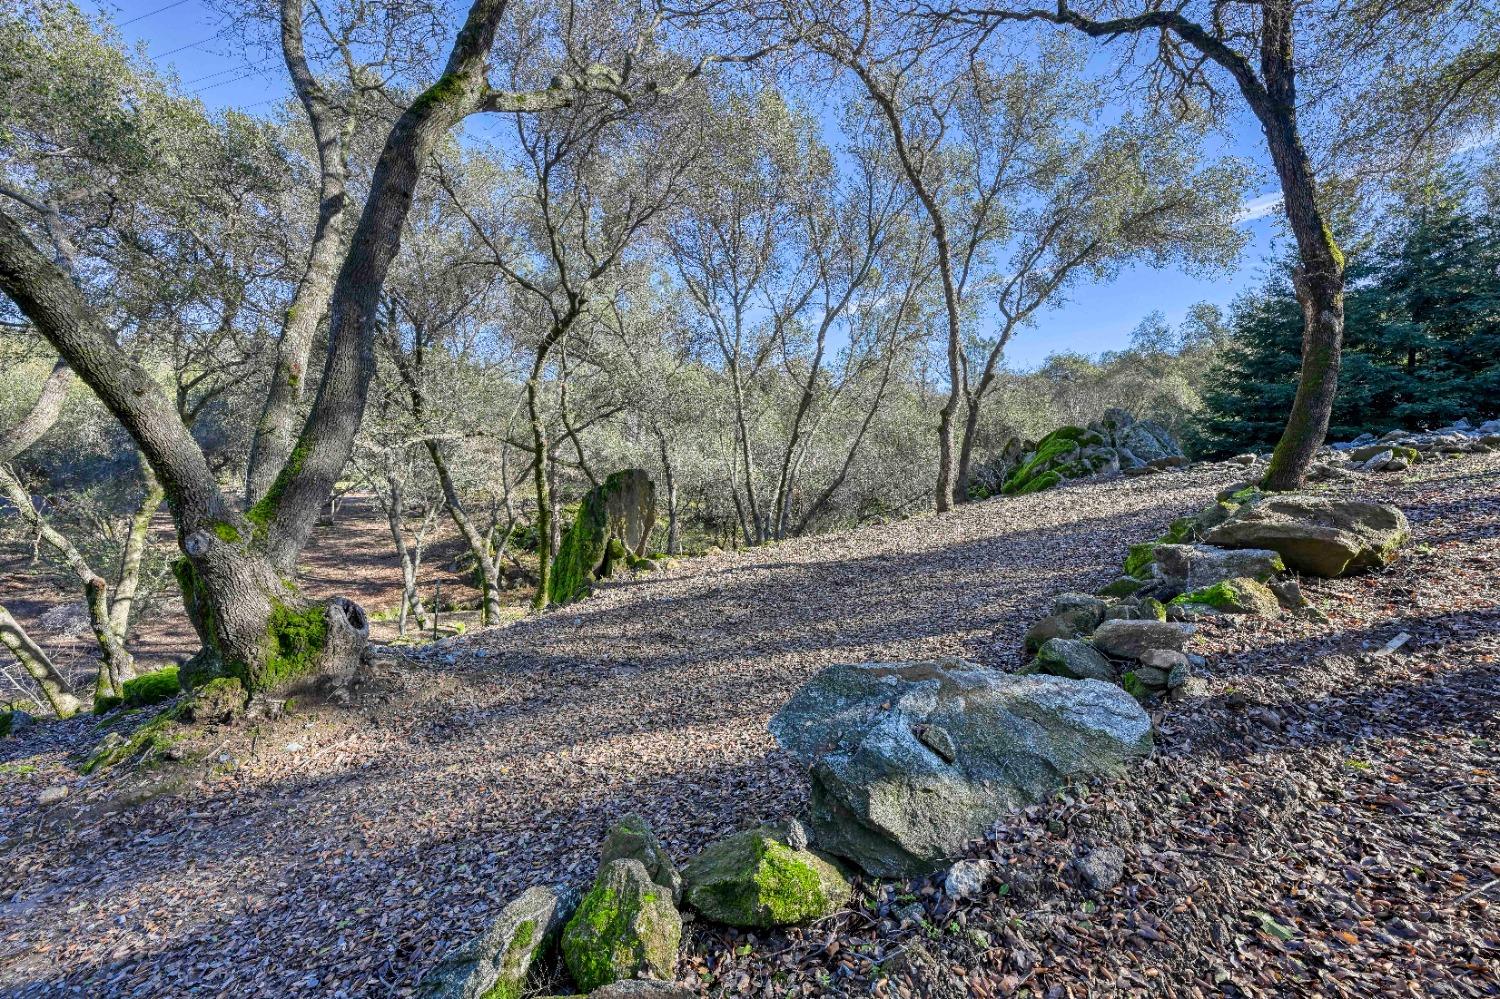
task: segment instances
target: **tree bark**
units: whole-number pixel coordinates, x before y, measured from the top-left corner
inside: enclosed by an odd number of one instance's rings
[[[1317,203],[1315,174],[1301,139],[1297,118],[1293,45],[1293,8],[1287,0],[1267,0],[1263,8],[1262,73],[1265,79],[1265,97],[1257,111],[1282,188],[1284,207],[1298,247],[1299,262],[1293,280],[1304,318],[1302,361],[1297,390],[1288,422],[1272,456],[1263,484],[1270,490],[1294,490],[1302,487],[1309,467],[1326,436],[1337,391],[1344,327],[1344,257]]]
[[[115,587],[114,597],[110,605],[110,628],[122,643],[126,640],[139,586],[142,563],[148,540],[151,522],[164,499],[164,491],[148,465],[142,459],[139,463],[145,486],[145,493],[130,521]]]
[[[75,715],[82,705],[66,679],[46,654],[29,636],[5,607],[0,604],[0,640],[37,684],[47,702],[61,719]]]
[[[42,438],[53,426],[60,415],[72,378],[72,371],[64,359],[59,358],[45,381],[33,407],[19,422],[0,438],[0,464],[7,463],[25,451]]]
[[[946,357],[949,377],[949,393],[939,412],[938,435],[939,442],[938,469],[935,487],[936,512],[943,513],[951,510],[957,487],[954,464],[953,425],[963,386],[960,294],[954,270],[945,214],[926,182],[906,140],[905,130],[892,96],[881,86],[869,69],[854,58],[845,58],[845,62],[857,75],[890,128],[898,160],[932,225],[943,296],[947,331]]]
[[[262,499],[291,452],[295,418],[304,395],[307,365],[316,331],[329,307],[339,260],[346,250],[348,233],[346,139],[354,117],[341,124],[335,110],[307,63],[302,34],[303,0],[281,0],[281,38],[283,58],[309,124],[317,150],[319,170],[318,212],[303,274],[285,315],[276,361],[261,414],[252,437],[245,483],[245,503],[248,508]]]

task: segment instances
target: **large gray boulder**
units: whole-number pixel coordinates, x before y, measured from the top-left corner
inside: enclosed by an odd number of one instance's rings
[[[576,904],[577,896],[567,891],[533,886],[504,907],[485,932],[450,952],[419,982],[417,994],[425,999],[505,999],[522,995],[528,973],[535,959],[558,934]]]
[[[895,662],[828,667],[801,688],[769,724],[775,739],[811,766],[811,819],[820,849],[849,859],[876,876],[899,876],[934,871],[961,854],[967,841],[983,835],[1006,811],[1043,800],[1068,778],[1116,772],[1129,760],[1147,754],[1151,748],[1150,718],[1121,688],[1095,680],[995,673],[960,660],[937,662]]]
[[[1245,548],[1228,549],[1204,545],[1159,544],[1154,551],[1157,571],[1173,594],[1201,589],[1231,579],[1247,577],[1263,583],[1268,582],[1286,569],[1281,556],[1271,549]]]
[[[1234,516],[1206,534],[1208,544],[1233,548],[1258,548],[1276,550],[1288,567],[1304,573],[1327,577],[1336,577],[1383,566],[1392,562],[1410,535],[1407,519],[1396,506],[1366,501],[1296,494],[1266,496],[1241,508]]]

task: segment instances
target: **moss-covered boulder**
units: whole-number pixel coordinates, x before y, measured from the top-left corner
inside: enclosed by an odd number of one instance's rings
[[[564,961],[578,988],[589,990],[644,974],[668,980],[674,975],[683,924],[668,892],[652,881],[640,861],[623,859],[608,863],[563,930],[560,946]]]
[[[1191,605],[1208,607],[1222,613],[1274,617],[1280,612],[1280,605],[1275,593],[1265,584],[1247,576],[1222,581],[1181,595],[1173,599],[1173,605]]]
[[[1099,591],[1100,595],[1106,597],[1124,597],[1132,595],[1145,585],[1145,581],[1131,576],[1122,576],[1111,582]]]
[[[675,865],[643,817],[636,814],[630,814],[621,819],[607,834],[601,853],[601,869],[618,859],[633,859],[640,862],[653,882],[670,892],[674,904],[680,903],[682,895],[682,878]]]
[[[1155,561],[1155,552],[1158,542],[1152,541],[1135,544],[1130,547],[1123,565],[1124,573],[1128,576],[1138,579],[1146,580],[1151,578]]]
[[[1190,545],[1160,544],[1155,551],[1157,572],[1168,595],[1201,589],[1226,580],[1246,577],[1265,583],[1279,576],[1286,568],[1281,556],[1273,550],[1256,548],[1228,549],[1199,544]]]
[[[142,707],[154,705],[170,699],[181,693],[178,674],[178,667],[174,665],[136,677],[124,683],[122,689],[122,701],[125,707]]]
[[[684,867],[685,897],[694,909],[711,921],[739,927],[765,928],[799,924],[831,914],[846,904],[852,893],[850,885],[832,864],[807,849],[795,849],[783,842],[777,830],[763,827],[740,832],[709,846]]]
[[[1034,671],[1074,679],[1094,679],[1106,682],[1115,682],[1115,671],[1106,657],[1101,654],[1088,642],[1074,639],[1051,639],[1043,644],[1037,652]]]
[[[1134,596],[1112,603],[1105,612],[1105,620],[1150,620],[1165,621],[1167,618],[1165,605],[1155,598]]]
[[[417,995],[425,999],[518,999],[526,991],[527,977],[534,962],[556,938],[576,902],[576,894],[544,887],[532,887],[510,902],[483,933],[449,952],[418,984]]]
[[[594,580],[609,577],[617,566],[628,567],[643,556],[656,515],[655,486],[647,473],[640,469],[626,469],[612,474],[602,483],[586,494],[569,529],[564,536],[553,565],[548,587],[548,599],[555,604],[567,603],[586,595]]]

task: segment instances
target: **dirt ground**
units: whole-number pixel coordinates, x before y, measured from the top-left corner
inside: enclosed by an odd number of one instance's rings
[[[195,735],[201,766],[146,763],[84,778],[75,766],[100,735],[89,718],[45,725],[0,747],[0,987],[15,995],[403,996],[447,948],[477,932],[507,899],[533,883],[588,881],[607,825],[626,810],[644,813],[679,860],[728,830],[802,810],[806,781],[765,732],[765,721],[808,676],[830,662],[961,656],[998,669],[1016,666],[1021,634],[1059,591],[1094,588],[1111,579],[1130,543],[1152,537],[1236,477],[1233,468],[1201,465],[1184,473],[1100,483],[970,505],[954,513],[676,563],[662,573],[619,583],[581,604],[388,660],[382,668],[383,697],[354,709],[307,708],[272,723]],[[1206,626],[1196,648],[1210,659],[1203,696],[1159,712],[1159,754],[1135,776],[1017,816],[977,850],[1000,861],[1008,889],[959,906],[925,883],[878,887],[845,914],[811,928],[755,937],[693,925],[678,975],[704,992],[761,995],[1494,995],[1500,810],[1494,774],[1500,665],[1500,454],[1422,464],[1409,475],[1361,479],[1358,489],[1403,505],[1416,534],[1410,554],[1389,571],[1307,587],[1330,620]],[[1102,840],[1127,846],[1126,881],[1106,894],[1081,897],[1066,872],[1074,853]],[[348,553],[313,576],[347,584]],[[895,905],[922,904],[922,919],[893,919]],[[1414,636],[1398,653],[1378,652],[1400,630]],[[63,801],[41,808],[37,795],[62,784]]]

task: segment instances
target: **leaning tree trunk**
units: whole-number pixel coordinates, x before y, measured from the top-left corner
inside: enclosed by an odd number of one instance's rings
[[[29,636],[4,606],[0,604],[0,640],[37,684],[47,702],[60,719],[70,717],[80,709],[81,703],[66,679],[46,654]]]
[[[1298,246],[1299,260],[1294,276],[1294,286],[1304,317],[1302,360],[1296,395],[1283,433],[1275,449],[1262,485],[1268,489],[1281,491],[1301,488],[1308,470],[1327,434],[1337,391],[1344,327],[1344,258],[1316,203],[1311,167],[1296,131],[1294,118],[1268,133],[1284,192],[1285,208]]]
[[[1263,481],[1266,489],[1291,490],[1302,487],[1308,470],[1327,433],[1337,391],[1344,327],[1344,257],[1318,204],[1314,171],[1299,133],[1293,52],[1293,5],[1288,2],[1266,2],[1262,8],[1262,71],[1265,78],[1263,93],[1246,90],[1266,135],[1269,151],[1282,188],[1284,206],[1298,249],[1299,262],[1293,280],[1304,318],[1302,364],[1292,409]]]

